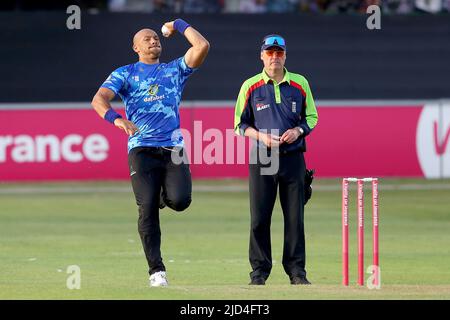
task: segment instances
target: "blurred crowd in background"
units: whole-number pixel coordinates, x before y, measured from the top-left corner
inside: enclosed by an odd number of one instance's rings
[[[351,14],[365,14],[368,6],[377,5],[381,7],[383,13],[393,14],[450,13],[450,0],[70,0],[50,1],[20,0],[0,0],[0,10],[42,10],[63,9],[72,4],[78,5],[83,9],[106,10],[114,12],[149,12],[172,13],[245,13],[251,14],[266,13],[289,13],[302,12],[332,14],[346,13]]]
[[[373,5],[377,5],[381,7],[384,13],[392,13],[405,14],[425,12],[429,13],[450,12],[450,0],[156,0],[152,1],[144,0],[108,0],[108,7],[110,11],[128,11],[138,10],[183,13],[211,13],[215,12],[232,13],[278,13],[301,12],[324,13],[334,14],[341,13],[365,13],[368,6]]]

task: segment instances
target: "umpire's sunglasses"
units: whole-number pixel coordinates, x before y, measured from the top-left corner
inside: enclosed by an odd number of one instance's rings
[[[272,57],[278,57],[280,58],[285,56],[285,51],[277,50],[264,50],[264,52],[267,56]]]

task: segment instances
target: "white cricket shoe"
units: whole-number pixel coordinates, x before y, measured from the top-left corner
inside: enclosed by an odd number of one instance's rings
[[[166,277],[166,272],[162,271],[158,272],[157,272],[151,275],[149,279],[150,281],[150,285],[151,287],[168,286],[167,275]]]

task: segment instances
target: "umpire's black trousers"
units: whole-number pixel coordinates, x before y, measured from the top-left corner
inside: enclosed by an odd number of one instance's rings
[[[149,147],[138,147],[132,149],[129,153],[128,158],[132,185],[139,211],[138,228],[139,233],[149,267],[149,271],[150,275],[156,272],[165,271],[165,267],[162,260],[160,248],[161,244],[161,235],[159,215],[159,211],[160,197],[162,197],[166,205],[170,208],[177,211],[183,211],[191,204],[192,182],[189,166],[183,153],[183,149],[175,148]],[[176,152],[186,160],[182,164],[177,164],[172,161],[172,152]]]
[[[306,169],[303,153],[299,150],[286,153],[279,153],[279,169],[274,175],[261,175],[261,169],[268,166],[262,164],[255,148],[252,153],[249,168],[249,182],[251,217],[249,256],[250,263],[253,270],[250,274],[250,278],[261,277],[267,280],[272,268],[271,242],[270,231],[272,213],[277,195],[277,191],[279,187],[280,200],[284,218],[284,242],[282,263],[285,271],[290,278],[297,276],[306,276],[305,263],[304,207],[304,182]]]

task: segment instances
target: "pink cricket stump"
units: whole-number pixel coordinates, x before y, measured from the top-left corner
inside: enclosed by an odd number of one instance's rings
[[[348,253],[349,249],[348,236],[348,195],[349,191],[348,190],[349,184],[348,180],[344,178],[342,184],[342,235],[343,241],[342,252],[343,270],[342,268],[343,276],[343,285],[348,287],[349,283],[349,258]]]
[[[364,182],[362,179],[358,179],[357,183],[358,193],[358,224],[357,222],[358,229],[357,233],[358,249],[358,285],[363,286],[364,284]]]
[[[372,181],[372,204],[373,226],[373,264],[375,268],[374,271],[374,285],[379,286],[379,255],[378,222],[379,222],[378,215],[378,181],[375,177]]]
[[[372,182],[372,224],[373,228],[372,232],[373,240],[373,285],[378,286],[380,285],[379,259],[379,233],[378,226],[379,222],[378,207],[378,178],[344,178],[342,184],[342,233],[343,243],[342,247],[343,279],[343,286],[349,286],[349,239],[348,235],[349,229],[349,222],[348,218],[349,212],[348,204],[349,196],[349,182],[357,182],[357,242],[358,252],[357,256],[358,260],[358,271],[357,284],[363,287],[364,283],[364,226],[364,182]]]

